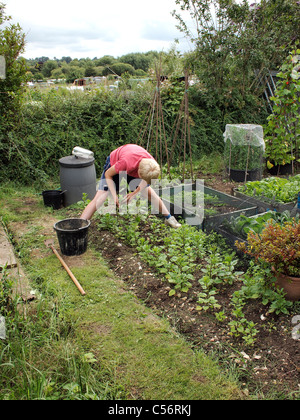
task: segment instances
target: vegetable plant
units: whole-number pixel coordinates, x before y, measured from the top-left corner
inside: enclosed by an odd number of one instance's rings
[[[220,305],[215,297],[217,293],[217,291],[213,289],[211,290],[205,290],[202,292],[198,294],[197,306],[196,309],[200,311],[202,310],[206,311],[209,309],[220,309],[222,305]],[[219,318],[221,317],[219,314]]]
[[[283,224],[287,222],[291,222],[298,221],[300,218],[299,214],[292,217],[289,211],[285,211],[280,213],[273,211],[269,211],[263,214],[252,218],[242,214],[238,218],[233,218],[229,221],[225,220],[223,224],[224,227],[231,232],[237,235],[241,238],[246,239],[249,232],[252,231],[259,234],[265,227],[269,223],[278,223]]]
[[[284,298],[285,292],[277,288],[275,289],[271,287],[274,281],[274,276],[272,270],[265,264],[258,265],[253,261],[251,261],[249,268],[242,278],[243,285],[240,289],[234,292],[231,301],[234,308],[243,308],[249,300],[260,299],[265,306],[269,305],[268,313],[276,313],[276,315],[283,314],[288,314],[288,310],[292,305],[292,303]]]
[[[223,322],[229,318],[228,325],[230,335],[238,340],[242,340],[247,346],[251,346],[255,343],[258,332],[258,327],[253,321],[249,320],[244,309],[249,300],[258,299],[267,306],[270,313],[287,314],[292,304],[285,299],[283,291],[271,288],[274,276],[269,266],[260,264],[250,261],[250,268],[244,273],[237,271],[238,260],[235,254],[223,248],[220,238],[216,238],[217,234],[207,234],[183,223],[181,228],[176,230],[168,228],[158,217],[151,215],[112,215],[106,214],[99,217],[99,229],[109,229],[119,238],[131,246],[147,264],[152,267],[161,278],[170,284],[169,296],[179,297],[181,293],[186,293],[198,283],[200,290],[196,296],[195,308],[203,313],[214,313],[217,322]],[[232,295],[229,308],[223,307],[222,302],[218,296],[228,285],[232,287],[236,282],[236,286]]]
[[[287,203],[291,202],[296,201],[298,193],[300,190],[300,174],[287,178],[271,177],[267,178],[260,181],[252,181],[248,182],[243,186],[241,186],[237,189],[244,194],[249,196],[261,198],[269,202],[274,201],[281,203]]]
[[[203,277],[199,281],[205,288],[209,288],[214,285],[219,284],[232,284],[237,277],[237,276],[243,274],[240,272],[235,272],[235,267],[238,261],[234,258],[234,254],[221,255],[215,247],[210,251],[209,256],[205,257],[206,264],[205,268],[202,268]]]
[[[240,337],[244,340],[247,345],[253,345],[255,342],[255,336],[257,335],[258,331],[256,327],[256,324],[252,321],[247,320],[244,315],[243,312],[239,311],[234,311],[233,313],[236,319],[233,319],[233,320],[229,322],[230,330],[230,334],[234,336],[235,337]]]

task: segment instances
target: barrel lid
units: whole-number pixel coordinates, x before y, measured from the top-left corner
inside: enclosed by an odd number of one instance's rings
[[[68,167],[79,168],[91,166],[94,163],[95,159],[93,158],[87,158],[77,157],[73,155],[71,156],[67,156],[60,159],[59,160],[60,165],[63,167]]]

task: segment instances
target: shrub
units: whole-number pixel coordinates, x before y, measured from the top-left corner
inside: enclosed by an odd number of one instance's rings
[[[238,248],[247,254],[252,256],[259,260],[262,260],[272,265],[276,271],[291,276],[300,277],[300,221],[296,222],[298,223],[288,222],[282,225],[278,223],[268,223],[260,235],[253,232],[249,232],[248,237],[248,246],[244,243],[237,244]]]

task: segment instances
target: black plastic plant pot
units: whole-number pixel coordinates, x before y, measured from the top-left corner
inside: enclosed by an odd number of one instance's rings
[[[248,170],[247,172],[247,176],[246,177],[246,172],[247,171],[243,170],[230,169],[230,178],[232,181],[239,182],[256,181],[261,180],[262,176],[262,171],[259,169]]]
[[[56,223],[54,226],[54,230],[56,231],[59,244],[60,248],[62,254],[68,256],[77,256],[82,254],[86,252],[88,243],[88,230],[90,225],[90,221],[83,219],[66,219]]]
[[[289,164],[281,165],[275,165],[271,168],[267,168],[269,173],[274,176],[283,175],[291,175],[293,172],[293,168],[292,163],[287,163]]]
[[[42,192],[43,199],[45,207],[51,207],[56,210],[60,209],[63,205],[64,199],[64,192],[57,190],[47,190]]]

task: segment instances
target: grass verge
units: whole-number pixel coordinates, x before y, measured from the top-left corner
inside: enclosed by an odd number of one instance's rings
[[[7,186],[0,190],[1,207],[0,214],[9,231],[22,266],[29,278],[37,298],[34,302],[20,304],[3,292],[0,309],[6,319],[7,339],[0,341],[0,399],[70,399],[171,400],[238,399],[243,398],[233,377],[226,376],[215,362],[200,351],[193,351],[186,341],[171,327],[167,320],[159,318],[130,292],[125,284],[114,276],[100,255],[91,248],[84,255],[66,259],[72,271],[88,294],[82,297],[51,250],[45,248],[44,240],[54,236],[53,221],[66,217],[67,209],[55,212],[43,206],[39,197],[30,190],[15,191]],[[4,272],[1,283],[6,292],[11,286],[9,273]]]

